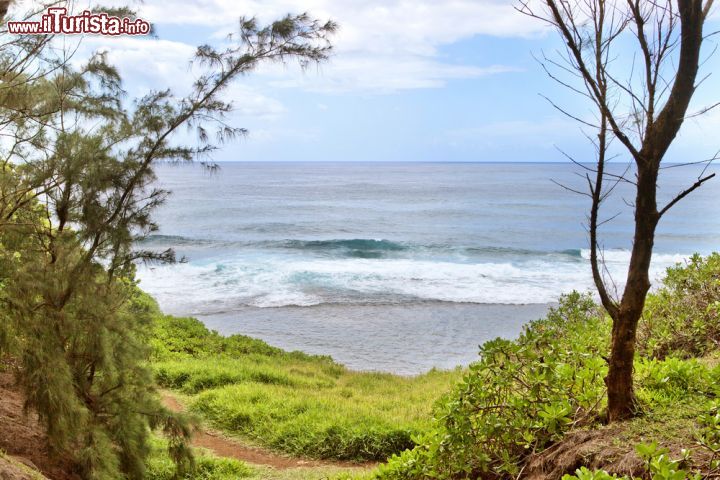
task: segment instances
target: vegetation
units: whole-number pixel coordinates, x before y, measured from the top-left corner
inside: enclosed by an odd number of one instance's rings
[[[151,215],[168,193],[152,187],[156,163],[188,161],[213,150],[207,129],[213,127],[221,141],[245,132],[223,121],[231,106],[218,96],[231,82],[265,62],[296,58],[302,65],[326,59],[335,24],[317,22],[306,15],[288,16],[266,27],[241,18],[239,42],[222,51],[200,46],[195,59],[200,71],[188,97],[179,98],[165,90],[151,92],[131,105],[120,100],[124,94],[119,74],[101,53],[81,63],[50,45],[51,37],[33,36],[9,38],[0,52],[0,261],[0,355],[7,358],[26,397],[26,407],[38,413],[53,453],[69,458],[82,479],[250,478],[267,475],[238,461],[190,454],[191,420],[162,406],[156,384],[179,391],[193,412],[224,432],[294,455],[363,461],[392,458],[375,473],[380,479],[518,478],[549,446],[558,447],[578,431],[593,432],[636,445],[648,477],[665,480],[717,474],[720,467],[719,359],[720,256],[716,254],[670,270],[662,289],[646,298],[655,227],[665,212],[711,176],[705,177],[660,209],[655,197],[660,162],[681,126],[695,86],[704,20],[713,1],[688,0],[677,3],[632,1],[606,18],[604,1],[547,1],[550,23],[559,30],[568,47],[568,73],[577,73],[598,111],[598,159],[594,182],[590,176],[592,265],[603,308],[578,292],[567,296],[544,318],[528,324],[518,340],[494,340],[482,346],[480,359],[466,371],[438,372],[406,378],[372,372],[351,372],[326,357],[283,351],[242,335],[222,337],[194,319],[165,316],[135,285],[136,261],[173,261],[173,252],[136,251],[133,243],[157,229]],[[599,206],[611,189],[603,190],[605,155],[613,138],[628,151],[637,169],[636,185],[636,230],[626,290],[619,300],[608,296],[598,259]],[[608,69],[610,46],[628,28],[639,42],[645,71],[642,94],[632,94],[634,83],[622,86]],[[586,466],[567,479],[619,478],[616,472]],[[170,142],[186,126],[197,131],[198,147],[187,147]],[[633,105],[632,122],[617,122],[611,105]],[[661,443],[696,445],[693,451],[672,452]],[[638,413],[642,416],[611,430],[605,424]],[[612,92],[629,92],[633,101],[617,102]],[[674,58],[678,69],[663,76]],[[115,13],[133,16],[126,8]]]
[[[516,341],[496,340],[483,344],[480,361],[472,365],[462,381],[436,405],[433,428],[423,434],[417,447],[395,456],[379,469],[379,477],[385,479],[450,479],[492,476],[507,478],[519,475],[531,458],[551,445],[558,445],[571,431],[592,429],[602,432],[607,413],[604,381],[608,367],[604,356],[610,342],[610,320],[589,298],[576,293],[567,296],[544,319],[529,323]],[[650,296],[641,328],[643,343],[635,362],[637,400],[643,416],[613,431],[612,438],[627,443],[641,443],[648,440],[680,442],[686,449],[696,445],[696,432],[701,429],[701,449],[712,452],[711,461],[696,465],[697,469],[708,472],[716,468],[720,429],[715,400],[720,393],[720,367],[715,359],[718,351],[710,334],[718,328],[720,255],[714,254],[705,259],[695,256],[688,265],[670,269],[663,287]],[[666,333],[689,325],[694,327],[680,341]],[[668,460],[659,453],[653,458],[659,462]],[[586,479],[588,470],[577,474]],[[698,352],[707,356],[694,359]],[[686,478],[679,473],[672,478]]]
[[[145,478],[150,429],[160,428],[169,436],[168,449],[181,474],[193,465],[185,443],[190,434],[188,421],[161,406],[148,365],[149,318],[133,306],[135,261],[173,261],[173,252],[134,251],[134,241],[157,229],[150,216],[168,193],[152,186],[156,163],[189,161],[214,149],[208,138],[213,128],[221,142],[245,131],[226,124],[223,116],[233,108],[219,96],[232,81],[254,70],[260,63],[296,59],[303,65],[326,59],[330,47],[326,39],[335,29],[333,22],[321,23],[304,15],[288,16],[265,27],[250,19],[241,19],[239,40],[220,52],[208,46],[199,47],[195,59],[198,73],[187,97],[178,97],[168,90],[153,91],[132,103],[123,101],[122,78],[102,53],[83,62],[50,42],[53,36],[8,36],[0,52],[0,128],[4,140],[0,152],[0,354],[12,356],[18,381],[25,393],[27,406],[38,412],[54,453],[70,458],[83,479]],[[172,143],[179,128],[195,128],[199,137],[195,148]],[[118,15],[133,16],[128,9],[115,10]],[[69,6],[64,2],[51,2],[55,6]]]
[[[461,375],[461,371],[432,371],[416,377],[400,377],[392,374],[350,371],[326,357],[308,355],[298,352],[285,352],[254,339],[238,335],[223,337],[207,329],[198,320],[161,315],[157,311],[153,336],[154,356],[153,368],[159,385],[181,391],[193,411],[217,428],[279,451],[306,457],[347,460],[381,460],[415,445],[413,437],[428,428],[431,406]]]
[[[435,372],[412,378],[348,371],[328,358],[281,350],[245,336],[222,337],[195,320],[161,315],[151,298],[143,295],[134,304],[153,315],[153,368],[159,383],[178,392],[195,412],[223,431],[294,455],[346,459],[381,459],[390,454],[396,454],[371,475],[383,479],[444,479],[516,476],[548,448],[571,440],[573,432],[609,432],[598,450],[620,445],[637,445],[638,464],[653,478],[678,480],[708,473],[720,466],[720,415],[717,404],[720,393],[720,366],[717,340],[720,300],[720,254],[702,258],[696,255],[686,264],[670,268],[661,289],[650,295],[639,329],[638,355],[635,362],[636,394],[641,416],[613,431],[605,427],[607,406],[604,381],[608,367],[605,358],[611,336],[611,321],[589,295],[569,294],[545,318],[529,323],[517,340],[494,339],[481,347],[480,359],[465,371]],[[624,478],[622,474],[583,466],[572,479]],[[438,398],[431,418],[427,413],[434,398]],[[453,382],[455,386],[448,394],[441,395]]]
[[[23,479],[38,480],[47,480],[47,477],[43,476],[36,470],[23,463],[8,456],[0,449],[0,476],[9,476],[6,478],[17,478],[17,476],[12,474],[18,472]]]
[[[720,256],[712,255],[704,259],[696,254],[690,260],[688,264],[669,268],[664,283],[664,288],[648,298],[638,332],[638,348],[642,356],[658,358],[673,356],[681,358],[703,357],[717,352],[720,339],[720,280]]]
[[[175,464],[167,454],[167,448],[166,441],[156,438],[151,443],[151,452],[147,462],[147,468],[146,479],[151,480],[178,480],[182,479],[205,480],[232,480],[251,477],[255,475],[254,470],[242,462],[231,459],[220,458],[201,452],[195,457],[195,470],[177,478]]]

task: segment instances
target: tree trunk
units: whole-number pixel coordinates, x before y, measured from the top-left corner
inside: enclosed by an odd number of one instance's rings
[[[613,326],[611,352],[608,375],[605,379],[608,392],[608,423],[631,418],[635,412],[635,401],[633,385],[633,365],[635,349],[635,337],[638,320],[631,317],[627,312],[622,312]]]
[[[638,161],[637,185],[635,211],[635,229],[626,286],[618,310],[614,312],[611,351],[608,374],[605,380],[608,391],[608,421],[612,422],[629,418],[635,413],[635,402],[632,378],[637,326],[642,314],[647,293],[650,287],[649,272],[654,242],[655,230],[659,219],[656,197],[656,186],[659,168],[659,160]]]

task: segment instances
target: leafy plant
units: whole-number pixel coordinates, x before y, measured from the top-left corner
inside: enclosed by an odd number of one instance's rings
[[[680,264],[668,269],[661,288],[656,292],[648,296],[645,308],[638,332],[638,351],[644,356],[661,359],[669,355],[683,358],[700,357],[717,348],[720,343],[720,254],[714,253],[704,258],[698,255],[692,256],[686,264]]]
[[[604,391],[603,379],[608,369],[601,356],[607,344],[609,324],[589,296],[574,293],[562,298],[558,307],[550,311],[545,319],[531,322],[517,341],[496,339],[481,346],[480,361],[470,366],[468,373],[455,389],[437,404],[435,416],[435,429],[419,438],[420,445],[391,459],[388,464],[380,467],[380,479],[435,478],[474,478],[488,473],[503,476],[517,475],[526,456],[560,438],[565,431],[573,426],[593,424],[597,420],[603,407]]]
[[[212,134],[221,142],[246,132],[227,123],[225,117],[232,107],[220,95],[234,80],[254,70],[261,63],[295,59],[303,66],[326,59],[330,50],[328,39],[337,26],[332,22],[322,23],[304,14],[286,16],[264,27],[253,19],[239,19],[240,35],[219,50],[207,45],[197,48],[195,80],[184,98],[160,87],[134,102],[123,102],[122,78],[101,52],[82,62],[72,52],[50,42],[52,36],[13,36],[5,31],[0,54],[0,117],[4,140],[0,148],[0,352],[16,360],[16,373],[28,407],[37,412],[46,432],[52,452],[70,459],[83,479],[144,478],[150,429],[161,428],[170,438],[168,449],[183,475],[191,461],[186,443],[190,430],[187,422],[160,405],[150,369],[148,302],[142,302],[134,309],[136,261],[174,261],[174,252],[141,251],[135,241],[158,229],[152,214],[170,193],[155,186],[155,165],[164,162],[188,162],[217,148],[208,141]],[[258,347],[246,338],[234,338],[215,343],[232,354]],[[176,145],[177,131],[189,127],[198,133],[194,146]],[[73,7],[72,2],[53,2],[53,6]]]

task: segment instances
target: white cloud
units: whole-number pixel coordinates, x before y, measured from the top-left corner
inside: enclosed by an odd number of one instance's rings
[[[176,0],[147,0],[142,8],[143,16],[156,23],[218,27],[233,26],[239,16],[256,16],[263,21],[270,21],[289,12],[306,11],[318,18],[329,17],[341,23],[345,32],[341,37],[343,45],[363,46],[370,40],[385,40],[392,37],[405,39],[411,43],[448,43],[471,35],[484,34],[499,36],[531,36],[542,29],[537,22],[516,12],[513,0],[412,0],[305,0],[300,4],[295,0],[200,0],[192,3]]]
[[[304,74],[289,77],[276,75],[276,79],[269,83],[276,87],[300,87],[310,91],[332,93],[341,93],[356,90],[377,94],[390,93],[398,90],[422,88],[436,88],[444,86],[447,80],[477,78],[495,74],[516,71],[517,69],[501,65],[482,67],[449,64],[436,61],[429,58],[385,55],[371,58],[363,55],[336,56],[330,65],[323,65]]]
[[[274,118],[284,113],[284,106],[270,95],[273,88],[300,88],[314,92],[339,93],[352,91],[373,94],[384,94],[406,89],[438,88],[455,79],[471,79],[513,71],[513,66],[476,63],[465,64],[443,58],[440,53],[443,47],[477,35],[508,37],[526,37],[540,34],[544,28],[541,24],[515,11],[512,0],[366,0],[238,0],[198,0],[191,2],[176,0],[148,0],[136,5],[141,17],[158,24],[161,31],[186,29],[192,41],[122,37],[86,36],[82,48],[86,54],[97,49],[107,50],[111,62],[119,67],[128,83],[131,96],[141,95],[158,86],[183,94],[196,74],[190,69],[189,62],[195,51],[198,31],[207,31],[208,27],[218,34],[207,41],[220,42],[221,34],[233,32],[240,16],[257,16],[261,22],[269,22],[286,14],[306,11],[319,19],[332,19],[340,23],[340,30],[333,38],[334,54],[330,61],[303,73],[296,66],[264,65],[250,83],[256,87],[235,86],[227,94],[240,110],[240,115]],[[105,0],[103,4],[126,4],[118,0]]]
[[[263,95],[253,88],[243,84],[233,83],[227,90],[223,92],[222,96],[231,102],[236,116],[243,117],[256,117],[268,120],[273,120],[283,115],[287,110],[283,104],[277,99]]]
[[[153,89],[170,88],[175,94],[182,95],[186,93],[199,73],[191,67],[190,60],[195,52],[195,47],[181,42],[144,38],[87,36],[82,43],[83,54],[77,56],[84,59],[93,51],[106,51],[110,62],[118,67],[125,79],[129,79],[129,93],[132,98],[144,95]],[[256,89],[245,84],[234,82],[223,92],[222,97],[233,104],[233,115],[239,118],[246,117],[253,117],[272,120],[285,113],[286,109],[281,102],[260,92]]]
[[[301,87],[315,91],[338,92],[357,90],[367,93],[385,93],[405,89],[442,87],[451,79],[472,78],[509,71],[512,67],[492,65],[479,66],[465,65],[442,61],[438,52],[441,47],[478,35],[489,35],[503,37],[526,37],[538,35],[544,30],[543,25],[515,11],[512,0],[451,0],[443,1],[377,0],[360,1],[354,0],[239,0],[199,0],[191,3],[177,0],[148,0],[139,7],[143,17],[160,25],[173,25],[177,28],[210,27],[217,32],[216,38],[233,31],[240,16],[257,16],[261,22],[269,22],[291,12],[306,11],[319,19],[332,19],[340,23],[340,29],[333,39],[335,54],[329,63],[323,65],[318,76],[313,70],[303,75],[294,68],[283,69],[276,67],[264,68],[260,73],[271,76],[275,87]]]
[[[126,79],[132,79],[132,94],[142,94],[153,88],[169,88],[179,93],[188,88],[192,77],[189,62],[195,51],[195,47],[184,43],[158,39],[149,39],[133,37],[106,37],[93,35],[84,37],[82,45],[85,55],[78,55],[79,58],[85,57],[93,51],[106,51],[109,62],[117,66]]]

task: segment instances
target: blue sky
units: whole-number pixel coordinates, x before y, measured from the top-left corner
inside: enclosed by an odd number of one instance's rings
[[[179,92],[193,80],[187,64],[196,44],[217,42],[231,31],[239,15],[256,16],[265,23],[288,13],[307,12],[321,19],[333,18],[341,25],[335,40],[336,52],[328,63],[303,73],[295,65],[265,67],[234,85],[226,94],[237,106],[231,123],[250,129],[249,137],[225,146],[214,158],[219,161],[235,160],[252,161],[563,161],[556,145],[581,159],[593,160],[579,126],[555,110],[539,94],[544,94],[581,116],[590,115],[589,107],[547,78],[533,56],[545,51],[550,55],[561,46],[554,32],[514,11],[512,1],[490,0],[411,1],[407,0],[202,0],[193,2],[148,0],[136,6],[142,16],[155,24],[159,39],[87,37],[83,48],[108,50],[111,58],[125,75],[127,91],[137,96],[152,88],[171,87]],[[712,156],[720,146],[716,136],[720,128],[720,114],[715,111],[702,120],[689,122],[669,157],[671,161],[694,161]],[[720,102],[720,54],[704,65],[704,73],[718,72],[700,87],[695,106]],[[718,28],[717,11],[711,25]]]

